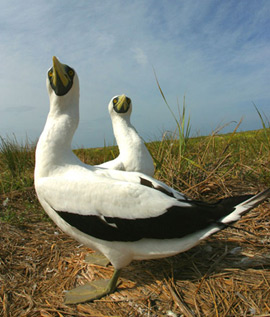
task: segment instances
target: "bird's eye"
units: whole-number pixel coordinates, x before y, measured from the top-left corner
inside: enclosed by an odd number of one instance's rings
[[[116,104],[118,102],[118,98],[114,98],[113,100],[113,104]]]
[[[53,71],[51,69],[48,73],[48,76],[51,77],[53,76]]]
[[[69,76],[73,76],[74,74],[73,70],[69,70],[68,72]]]

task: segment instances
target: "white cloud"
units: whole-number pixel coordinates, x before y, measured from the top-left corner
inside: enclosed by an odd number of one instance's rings
[[[132,51],[134,55],[134,57],[136,61],[139,65],[144,65],[148,63],[148,59],[146,54],[145,53],[142,49],[137,47],[138,48],[133,48]]]

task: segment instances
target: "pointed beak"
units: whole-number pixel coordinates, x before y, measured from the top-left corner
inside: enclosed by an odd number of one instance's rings
[[[53,61],[53,70],[52,79],[54,86],[57,86],[57,80],[60,79],[62,83],[62,84],[65,88],[69,83],[69,81],[63,64],[61,64],[59,60],[58,60],[54,55],[52,59]]]

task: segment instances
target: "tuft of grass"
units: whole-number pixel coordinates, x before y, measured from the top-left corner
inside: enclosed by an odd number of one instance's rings
[[[156,176],[162,178],[162,174],[166,173],[167,167],[171,165],[170,162],[174,161],[174,165],[172,169],[173,170],[178,172],[183,170],[188,160],[190,164],[197,164],[190,159],[192,158],[187,159],[186,154],[190,138],[191,130],[190,115],[187,115],[186,110],[186,99],[184,95],[183,100],[182,108],[177,98],[178,116],[174,113],[168,102],[162,89],[159,83],[155,70],[153,70],[158,88],[165,104],[166,105],[174,120],[176,125],[174,132],[169,132],[167,131],[163,134],[161,142],[156,142],[151,145],[157,148],[152,150],[150,146],[150,152],[154,151],[157,155],[152,155],[155,163],[156,171]],[[173,184],[174,177],[172,176],[170,183]],[[177,161],[175,161],[174,157],[177,157]]]
[[[26,140],[25,144],[20,144],[17,140],[15,134],[12,138],[8,136],[7,138],[0,137],[1,144],[0,142],[0,152],[2,157],[2,161],[8,168],[13,177],[24,175],[25,170],[34,166],[33,157],[33,146],[29,144],[28,140]]]
[[[155,77],[159,90],[164,101],[171,114],[175,121],[177,127],[176,131],[178,132],[177,137],[179,149],[179,155],[183,155],[186,149],[187,143],[190,136],[191,129],[190,120],[190,116],[186,117],[186,106],[185,95],[183,98],[183,104],[182,111],[180,111],[180,105],[178,101],[177,99],[177,101],[179,117],[178,119],[177,117],[173,111],[168,103],[159,83],[159,82],[156,74],[154,70]]]
[[[262,114],[259,110],[257,106],[256,106],[254,102],[253,105],[254,106],[257,113],[259,117],[263,128],[265,139],[265,145],[270,151],[270,120],[266,115],[265,113]]]
[[[4,138],[0,136],[0,168],[1,178],[0,182],[2,190],[2,192],[21,189],[25,187],[33,186],[34,155],[34,146],[30,144],[28,140],[24,144],[20,144],[16,138],[14,134],[13,137],[8,137]]]

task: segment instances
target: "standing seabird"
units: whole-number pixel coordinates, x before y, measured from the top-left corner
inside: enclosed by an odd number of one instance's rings
[[[148,176],[141,173],[104,169],[83,164],[71,150],[71,142],[79,121],[79,84],[78,77],[74,69],[59,62],[57,58],[53,56],[53,67],[48,71],[47,84],[50,102],[50,108],[46,123],[37,145],[35,171],[35,187],[38,198],[44,209],[60,229],[81,243],[104,254],[110,261],[115,269],[111,280],[101,280],[68,292],[66,296],[66,303],[77,303],[99,298],[114,291],[116,287],[121,268],[127,265],[133,260],[153,259],[171,256],[189,249],[196,245],[202,240],[240,219],[242,215],[259,204],[270,196],[270,188],[252,197],[247,196],[228,198],[215,204],[209,204],[202,202],[189,200],[184,196],[162,183]]]
[[[111,118],[114,135],[119,149],[119,156],[113,160],[98,165],[98,167],[127,171],[140,172],[150,176],[154,176],[154,165],[152,157],[147,148],[144,142],[130,121],[130,118],[132,110],[132,102],[130,98],[124,95],[120,95],[112,98],[108,106],[108,110]]]

